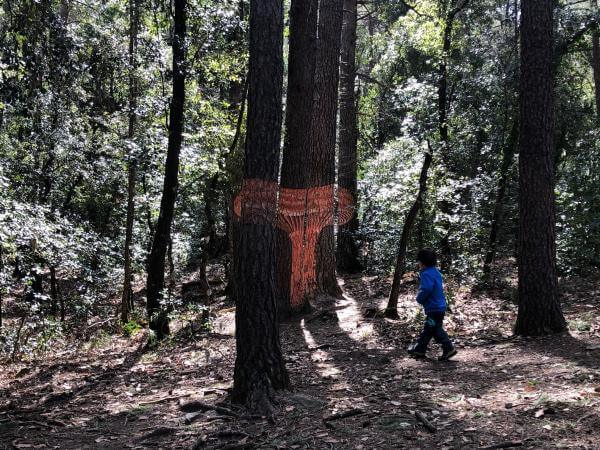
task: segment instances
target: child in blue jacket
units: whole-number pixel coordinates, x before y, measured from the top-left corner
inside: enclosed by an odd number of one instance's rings
[[[420,287],[416,298],[417,302],[423,306],[426,315],[426,319],[423,330],[420,335],[417,343],[410,347],[408,351],[411,355],[417,358],[425,358],[428,345],[432,337],[442,346],[443,354],[438,358],[441,362],[447,360],[458,354],[443,326],[443,322],[447,306],[445,296],[443,290],[443,281],[442,276],[436,266],[437,262],[437,256],[434,250],[428,249],[423,249],[418,252],[417,259],[419,264],[420,276]]]

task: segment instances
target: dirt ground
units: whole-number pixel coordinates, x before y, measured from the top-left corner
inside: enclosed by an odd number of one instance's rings
[[[0,449],[50,448],[71,449],[112,449],[181,448],[400,449],[555,448],[600,449],[600,279],[574,280],[562,283],[564,307],[570,330],[569,334],[535,339],[513,338],[511,333],[516,311],[510,286],[492,291],[477,291],[456,285],[450,286],[452,310],[446,325],[460,352],[454,361],[437,362],[438,347],[432,346],[428,360],[413,360],[404,351],[421,326],[415,298],[416,284],[406,283],[400,299],[400,321],[371,317],[373,309],[382,307],[390,280],[378,277],[354,276],[339,280],[344,284],[345,298],[321,302],[316,312],[281,326],[282,341],[293,388],[280,396],[275,423],[259,417],[248,417],[244,411],[226,402],[234,363],[233,310],[230,305],[218,305],[211,333],[183,320],[172,340],[155,350],[145,349],[146,335],[143,331],[130,338],[98,331],[85,341],[57,351],[35,362],[0,366]]]

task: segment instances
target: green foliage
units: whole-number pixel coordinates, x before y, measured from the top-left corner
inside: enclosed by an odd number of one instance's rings
[[[359,29],[359,73],[367,73],[360,78],[360,206],[361,222],[360,239],[367,266],[388,272],[394,263],[402,224],[415,197],[418,175],[428,142],[434,154],[424,207],[412,233],[408,251],[410,270],[413,252],[420,246],[439,248],[441,238],[447,231],[452,252],[451,274],[466,279],[480,279],[485,254],[489,246],[490,224],[496,203],[503,151],[509,141],[512,125],[518,116],[518,34],[517,13],[512,6],[493,1],[471,3],[455,17],[449,54],[442,54],[442,34],[447,22],[443,7],[449,2],[425,1],[415,2],[415,11],[407,10],[385,16],[388,23]],[[557,206],[557,240],[559,267],[562,273],[590,273],[600,267],[600,220],[598,166],[598,135],[596,131],[590,63],[586,55],[587,34],[573,45],[582,52],[570,52],[562,59],[557,78]],[[507,182],[498,229],[496,260],[514,256],[518,212],[517,157],[508,168]],[[557,11],[558,22],[557,45],[572,36],[592,15],[587,6],[573,8],[563,5]],[[448,119],[449,149],[444,149],[438,131],[438,93],[441,64],[445,59],[448,71]],[[445,212],[440,209],[442,203],[450,206]]]
[[[7,2],[0,11],[0,290],[6,313],[0,336],[3,353],[26,357],[53,346],[73,324],[116,314],[114,303],[121,295],[128,167],[136,167],[136,203],[132,251],[135,284],[142,280],[162,191],[171,85],[171,13],[168,2],[141,2],[135,71],[129,65],[129,2],[121,0],[48,1]],[[403,222],[416,194],[420,168],[426,151],[433,151],[427,194],[409,242],[407,269],[413,269],[413,253],[421,246],[437,247],[447,232],[453,257],[448,274],[467,281],[480,277],[501,177],[499,170],[518,110],[518,14],[513,5],[493,0],[470,2],[454,19],[449,52],[443,53],[443,34],[453,2],[426,0],[411,2],[378,0],[359,7],[357,62],[357,85],[359,117],[359,229],[357,237],[368,270],[389,273],[394,263]],[[231,200],[240,183],[244,137],[244,119],[238,134],[237,123],[247,77],[248,1],[189,0],[188,7],[187,72],[185,124],[172,243],[173,279],[179,280],[183,270],[197,268],[204,250],[219,257],[227,251]],[[558,265],[562,274],[590,274],[600,267],[600,136],[596,122],[587,35],[583,34],[564,55],[557,70],[556,143],[557,243]],[[513,260],[517,228],[517,157],[508,159],[507,186],[498,223],[496,260]],[[595,13],[585,4],[569,5],[561,1],[557,6],[557,46],[569,39]],[[176,290],[166,290],[163,297],[173,316],[212,327],[206,310],[186,310]],[[440,137],[438,94],[442,64],[447,64],[448,98],[447,112],[448,148]],[[136,126],[128,139],[130,80],[132,73],[137,81]],[[132,336],[147,319],[136,313],[122,330]],[[53,294],[50,274],[53,269],[58,280]],[[212,235],[211,249],[203,248]],[[60,321],[64,304],[65,323]]]
[[[1,331],[6,351],[12,351],[21,317],[25,319],[19,338],[18,353],[25,353],[59,338],[46,318],[60,319],[61,299],[64,304],[66,322],[86,321],[94,315],[114,315],[110,300],[119,297],[123,274],[124,226],[127,196],[127,167],[136,164],[136,210],[132,251],[134,274],[142,274],[159,208],[167,138],[168,108],[171,92],[171,13],[166,2],[141,2],[136,60],[137,102],[134,139],[127,139],[129,90],[129,3],[121,0],[70,2],[54,0],[41,2],[13,2],[0,10],[0,190],[0,293],[10,309]],[[215,231],[219,238],[225,233],[229,197],[237,180],[242,138],[232,147],[247,68],[246,38],[248,3],[231,0],[221,2],[197,0],[188,2],[187,83],[184,143],[181,156],[180,187],[172,236],[174,277],[198,257],[205,222],[203,213],[207,178],[219,173],[214,211]],[[123,327],[126,334],[135,334],[143,318],[135,317]],[[51,298],[50,269],[56,270],[58,298]],[[45,344],[38,346],[29,335],[38,334]],[[167,300],[179,307],[177,298],[170,296]]]
[[[142,326],[138,321],[134,320],[129,320],[128,322],[122,325],[122,330],[125,335],[129,337],[133,336],[142,329]]]

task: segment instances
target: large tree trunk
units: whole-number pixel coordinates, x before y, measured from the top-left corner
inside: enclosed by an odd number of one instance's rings
[[[356,52],[357,0],[345,0],[342,31],[340,71],[340,91],[339,95],[340,111],[339,150],[338,161],[338,187],[347,189],[356,203],[357,195],[357,141],[358,137],[357,120],[357,99],[355,93],[356,67]],[[358,272],[363,268],[359,260],[359,252],[356,240],[356,234],[359,227],[357,211],[355,209],[349,222],[338,226],[336,257],[338,269],[351,273]]]
[[[600,31],[596,30],[592,35],[592,62],[593,74],[595,89],[595,96],[596,110],[597,120],[600,125]],[[591,0],[592,8],[598,9],[598,0]]]
[[[250,45],[247,135],[245,152],[244,179],[242,190],[237,198],[239,206],[239,220],[234,241],[234,255],[236,314],[236,356],[232,397],[234,401],[245,404],[251,409],[271,416],[274,390],[286,388],[289,382],[279,341],[279,329],[277,317],[275,272],[276,268],[276,229],[277,185],[282,114],[283,56],[283,0],[251,0],[250,19]]]
[[[389,295],[388,302],[385,312],[385,317],[398,318],[397,307],[401,280],[406,268],[406,254],[411,232],[423,202],[423,198],[427,189],[427,185],[428,171],[432,161],[432,156],[431,147],[425,155],[419,178],[419,186],[416,198],[409,211],[403,226],[397,256],[391,290]]]
[[[521,335],[541,335],[566,330],[566,324],[559,304],[558,283],[556,269],[555,217],[553,140],[554,116],[553,33],[553,0],[522,0],[521,43],[520,118],[519,173],[520,183],[518,256],[519,306],[515,332]]]
[[[124,279],[121,303],[121,320],[123,323],[127,322],[129,313],[133,308],[131,254],[131,247],[133,235],[133,227],[135,215],[135,198],[137,163],[137,156],[135,152],[133,144],[137,117],[137,59],[136,55],[137,51],[137,40],[139,20],[139,9],[138,0],[129,0],[129,18],[130,22],[129,37],[129,84],[128,141],[127,159],[128,171],[128,187],[127,208],[124,253]]]
[[[500,170],[498,186],[496,194],[494,210],[492,217],[488,242],[488,246],[484,261],[483,270],[484,282],[489,282],[490,280],[492,265],[496,255],[498,233],[504,210],[504,204],[510,176],[511,168],[518,143],[518,138],[519,124],[517,119],[514,119],[512,127],[507,140],[504,144],[502,150],[502,160]]]
[[[309,163],[311,144],[311,127],[313,107],[318,0],[292,0],[290,11],[290,29],[288,71],[288,85],[285,122],[286,128],[280,182],[281,190],[279,212],[287,226],[280,227],[277,232],[277,247],[278,257],[277,264],[278,308],[280,320],[287,318],[294,312],[306,312],[310,307],[311,291],[315,286],[306,286],[302,281],[303,266],[307,251],[315,251],[306,247],[306,190],[309,186]]]
[[[320,0],[319,13],[314,99],[312,130],[310,187],[320,187],[333,186],[335,182],[335,157],[337,108],[341,35],[343,12],[343,0]],[[333,225],[326,225],[322,229],[316,245],[316,275],[317,291],[338,297],[341,293],[336,277],[334,230]],[[331,199],[328,194],[315,200],[323,218],[330,209],[333,214],[333,189],[331,189]],[[308,224],[309,229],[312,225],[317,229],[323,224],[320,218],[318,224]]]
[[[186,23],[186,0],[174,0],[174,34],[172,46],[173,50],[173,93],[170,106],[170,115],[168,144],[163,191],[161,200],[159,216],[156,225],[150,255],[148,260],[147,293],[147,311],[151,330],[155,332],[158,339],[162,339],[169,334],[168,309],[160,302],[164,285],[165,257],[169,241],[178,186],[179,156],[181,147],[184,118],[185,84],[185,45]]]

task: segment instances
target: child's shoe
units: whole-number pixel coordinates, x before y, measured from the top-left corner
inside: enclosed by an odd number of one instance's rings
[[[422,352],[416,350],[416,345],[412,345],[414,346],[409,347],[407,351],[413,357],[417,359],[421,359],[426,357],[426,353]]]
[[[442,355],[438,357],[438,360],[441,361],[447,361],[451,358],[455,356],[457,353],[457,352],[456,348],[453,347],[452,349],[448,350],[444,350]]]

